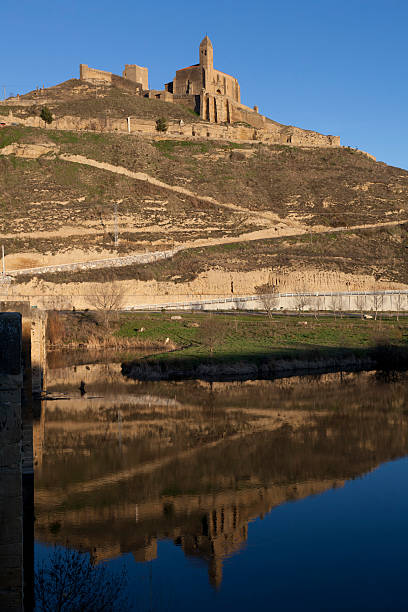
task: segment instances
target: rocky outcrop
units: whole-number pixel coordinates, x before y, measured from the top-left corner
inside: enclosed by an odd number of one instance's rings
[[[13,143],[5,147],[0,148],[0,154],[5,156],[12,155],[19,157],[31,159],[36,159],[44,155],[50,155],[48,154],[56,155],[59,151],[59,147],[53,143],[45,144],[25,144]]]

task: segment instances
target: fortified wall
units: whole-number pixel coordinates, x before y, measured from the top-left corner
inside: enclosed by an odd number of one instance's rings
[[[166,137],[196,140],[210,139],[215,140],[224,140],[232,142],[258,142],[266,144],[274,144],[310,147],[340,147],[340,137],[321,134],[317,132],[305,130],[291,126],[283,126],[268,119],[259,129],[244,123],[226,124],[208,123],[200,121],[187,124],[177,121],[169,121]],[[146,136],[157,139],[162,139],[156,129],[156,122],[152,120],[144,120],[134,116],[119,118],[85,118],[74,116],[64,116],[53,121],[51,129],[75,131],[86,131],[127,133]],[[44,128],[44,122],[37,116],[22,117],[10,111],[7,121],[31,127]]]

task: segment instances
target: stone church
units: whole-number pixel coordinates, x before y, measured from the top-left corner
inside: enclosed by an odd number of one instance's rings
[[[180,102],[189,100],[194,101],[195,108],[200,114],[203,119],[214,122],[231,122],[231,112],[230,103],[240,103],[240,87],[236,78],[215,69],[213,63],[213,47],[209,37],[205,36],[199,47],[199,63],[176,71],[176,75],[173,81],[165,85],[165,90],[173,95],[173,99]]]
[[[199,49],[199,63],[189,67],[177,70],[175,78],[171,83],[166,84],[165,88],[176,96],[193,95],[200,95],[203,89],[210,94],[227,96],[239,103],[240,103],[240,88],[237,79],[220,71],[214,69],[213,62],[213,46],[208,36],[206,36],[201,43]]]

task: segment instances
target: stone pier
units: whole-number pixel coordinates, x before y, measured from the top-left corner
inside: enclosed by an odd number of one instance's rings
[[[0,303],[0,312],[19,312],[22,316],[22,355],[24,370],[24,394],[26,405],[33,406],[32,398],[39,399],[43,390],[45,390],[46,354],[46,338],[47,312],[39,310],[30,306],[30,301],[1,300]]]
[[[23,609],[24,593],[23,548],[23,497],[22,474],[22,403],[23,381],[22,354],[22,317],[20,313],[0,313],[0,609],[10,612]]]
[[[32,382],[32,394],[34,398],[39,398],[43,390],[45,390],[46,353],[46,331],[47,313],[44,311],[40,311],[35,309],[31,311],[31,360]]]

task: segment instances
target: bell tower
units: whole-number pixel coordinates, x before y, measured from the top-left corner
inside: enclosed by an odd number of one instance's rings
[[[200,52],[200,65],[205,68],[213,69],[213,47],[211,42],[208,36],[205,36],[200,45],[199,54]]]
[[[207,34],[202,41],[199,48],[199,62],[202,69],[203,79],[203,88],[208,89],[209,85],[212,81],[213,61],[213,47],[211,42]]]

